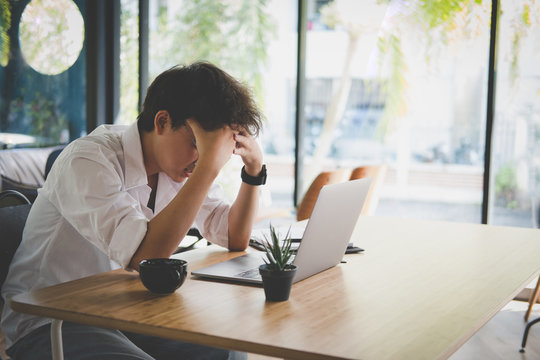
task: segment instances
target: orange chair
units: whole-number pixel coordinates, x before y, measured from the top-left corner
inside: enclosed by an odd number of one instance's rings
[[[387,169],[387,165],[370,165],[358,167],[352,170],[349,180],[353,180],[368,177],[373,178],[370,190],[366,199],[366,201],[362,210],[362,215],[372,215],[374,212],[378,203],[379,195],[379,189],[383,181],[386,174]]]
[[[526,312],[525,316],[525,320],[528,321],[533,305],[535,304],[538,298],[540,291],[540,276],[538,282],[535,289],[531,295],[529,302],[529,306]],[[540,317],[527,323],[523,335],[520,352],[522,353],[525,352],[525,348],[529,332],[531,327],[540,322]]]
[[[350,170],[342,169],[335,170],[321,172],[313,181],[297,207],[297,221],[308,219],[311,215],[314,206],[320,191],[323,186],[340,182],[345,181]]]
[[[321,188],[326,185],[367,177],[373,177],[372,185],[362,212],[363,215],[372,214],[378,202],[378,189],[385,175],[387,167],[386,165],[373,165],[358,167],[353,170],[343,168],[322,172],[317,175],[302,198],[296,209],[296,220],[301,221],[309,218],[311,214]],[[276,218],[287,218],[295,209],[283,209],[279,210],[273,209],[270,213],[268,210],[265,214],[259,215],[257,221],[261,221]]]

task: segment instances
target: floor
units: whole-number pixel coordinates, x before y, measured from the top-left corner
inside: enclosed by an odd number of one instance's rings
[[[530,330],[524,354],[520,353],[521,343],[523,334],[526,324],[523,317],[528,304],[523,302],[512,301],[481,329],[450,358],[450,360],[488,359],[493,360],[525,360],[540,359],[540,324],[535,324]],[[529,320],[535,319],[540,316],[540,305],[536,304]]]
[[[528,304],[520,301],[513,301],[504,308],[455,353],[450,358],[450,360],[535,360],[540,359],[540,322],[531,328],[524,353],[520,353],[521,343],[523,334],[526,324],[524,320],[524,314]],[[533,308],[530,319],[530,321],[540,316],[540,303]],[[247,360],[268,360],[273,358],[251,354],[250,353]]]

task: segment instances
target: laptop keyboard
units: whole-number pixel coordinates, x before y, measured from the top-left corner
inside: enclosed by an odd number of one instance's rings
[[[237,277],[252,279],[258,279],[262,278],[260,276],[259,270],[258,268],[254,268],[249,270],[236,274]]]

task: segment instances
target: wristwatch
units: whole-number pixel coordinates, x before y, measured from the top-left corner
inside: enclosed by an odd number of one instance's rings
[[[264,163],[260,172],[257,176],[252,176],[248,174],[245,170],[245,164],[242,168],[241,173],[241,178],[243,182],[253,186],[263,185],[266,183],[267,175],[266,166]]]

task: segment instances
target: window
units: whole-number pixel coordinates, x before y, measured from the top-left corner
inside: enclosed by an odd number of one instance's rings
[[[292,206],[294,150],[295,97],[296,83],[297,4],[288,0],[254,1],[250,0],[230,1],[172,1],[150,2],[149,17],[149,71],[151,80],[161,72],[177,64],[187,64],[201,60],[212,62],[251,87],[258,104],[267,118],[261,140],[270,176],[267,187],[271,191],[262,196],[266,204]],[[219,177],[227,195],[232,197],[240,183],[241,161],[234,156]]]
[[[65,143],[85,133],[86,129],[85,55],[83,18],[85,10],[84,2],[67,0],[59,1],[11,1],[1,8],[0,21],[3,34],[0,49],[0,85],[2,89],[0,105],[0,147],[27,146],[42,146]],[[59,50],[54,46],[61,45]]]
[[[40,73],[48,75],[57,75],[67,70],[78,58],[83,45],[84,35],[84,22],[77,6],[71,0],[43,1],[34,0],[27,4],[21,16],[19,27],[19,42],[24,59],[30,66]]]
[[[532,1],[501,1],[501,12],[499,20],[497,79],[495,101],[495,113],[491,162],[490,223],[501,225],[508,225],[528,227],[539,227],[540,175],[540,71],[538,67],[540,60],[540,3]]]
[[[300,160],[300,196],[319,170],[336,167],[350,168],[366,164],[388,164],[388,171],[379,193],[380,199],[376,214],[471,222],[482,222],[484,180],[487,116],[490,33],[492,0],[439,1],[435,7],[432,1],[372,0],[291,0],[158,1],[120,0],[120,99],[106,99],[120,102],[120,114],[115,121],[130,124],[137,116],[139,53],[138,45],[139,3],[149,5],[149,48],[140,51],[148,56],[149,79],[171,66],[201,60],[211,61],[252,87],[258,103],[267,119],[260,139],[269,171],[268,193],[262,195],[266,205],[290,207],[293,202],[295,161]],[[489,223],[503,225],[538,226],[540,215],[540,117],[540,77],[538,73],[540,29],[540,6],[533,0],[499,0],[497,71],[490,168]],[[0,147],[31,146],[70,141],[86,132],[86,42],[66,63],[66,70],[34,70],[24,45],[19,46],[17,28],[37,26],[37,21],[19,24],[28,1],[9,1],[0,14],[0,86]],[[299,110],[303,132],[296,135],[297,48],[299,36],[306,35],[304,107]],[[232,161],[220,177],[227,193],[234,194],[239,182],[240,162]],[[307,33],[298,34],[298,4],[307,6]],[[86,1],[78,0],[73,2],[85,20]],[[296,136],[300,136],[299,159],[295,159]]]
[[[483,178],[483,151],[485,140],[485,105],[489,48],[490,3],[469,1],[441,3],[434,7],[423,1],[335,1],[315,1],[310,8],[307,47],[307,85],[304,175],[305,187],[322,168],[337,167],[353,168],[360,165],[387,164],[388,168],[376,214],[461,221],[480,222]]]
[[[138,115],[139,79],[138,70],[139,72],[139,36],[138,32],[139,26],[139,0],[121,0],[120,15],[120,87],[119,114],[116,120],[116,124],[129,124],[135,121]]]

